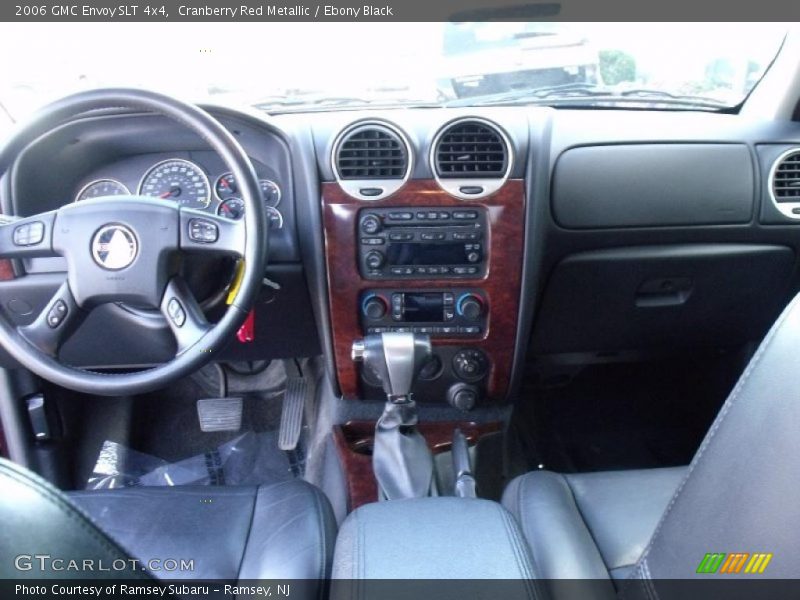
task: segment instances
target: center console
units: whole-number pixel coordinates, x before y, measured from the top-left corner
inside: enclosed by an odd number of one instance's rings
[[[345,520],[339,530],[333,564],[331,598],[374,598],[411,599],[423,597],[448,598],[511,598],[528,600],[539,597],[534,588],[535,573],[530,552],[520,529],[510,514],[499,504],[489,500],[439,497],[415,499],[398,502],[378,502],[363,506]],[[414,580],[411,584],[401,580]]]
[[[524,236],[525,198],[523,180],[508,179],[495,193],[473,200],[462,200],[444,191],[435,180],[410,180],[390,196],[376,200],[357,199],[345,192],[337,181],[323,184],[323,218],[335,365],[339,387],[344,398],[382,398],[379,382],[349,359],[352,342],[372,333],[403,332],[429,335],[433,343],[433,356],[420,373],[413,392],[416,402],[447,402],[465,411],[482,404],[504,402],[509,385],[517,329]]]

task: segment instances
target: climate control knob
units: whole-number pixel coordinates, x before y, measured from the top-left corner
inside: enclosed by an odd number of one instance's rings
[[[371,251],[366,254],[365,258],[365,262],[366,266],[370,269],[378,269],[382,267],[384,263],[385,259],[384,254],[378,251]]]
[[[371,295],[364,299],[362,306],[362,311],[365,317],[372,320],[377,320],[382,318],[387,312],[387,304],[382,298],[376,295]]]
[[[469,321],[478,321],[482,316],[484,312],[484,304],[482,298],[475,294],[464,294],[459,299],[456,305],[456,308],[459,315]]]

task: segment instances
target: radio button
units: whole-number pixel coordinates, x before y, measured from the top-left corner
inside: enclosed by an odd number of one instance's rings
[[[388,215],[391,220],[398,220],[402,221],[413,220],[414,214],[410,212],[392,212]]]
[[[421,240],[434,241],[440,241],[445,239],[445,233],[438,232],[434,233],[428,232],[423,232],[420,236]]]
[[[385,259],[384,254],[378,251],[374,250],[367,253],[365,257],[365,263],[368,268],[373,269],[378,269],[383,266]]]
[[[452,214],[453,218],[457,220],[473,220],[478,218],[478,213],[475,211],[454,211]]]
[[[389,238],[392,241],[406,241],[414,239],[414,234],[410,233],[390,233]]]
[[[383,245],[386,241],[382,238],[362,238],[360,242],[364,245]]]

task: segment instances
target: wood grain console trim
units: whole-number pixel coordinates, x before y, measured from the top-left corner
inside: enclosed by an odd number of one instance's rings
[[[447,194],[432,180],[414,180],[386,199],[370,202],[357,200],[347,195],[337,183],[324,183],[322,187],[322,202],[331,325],[334,345],[334,357],[340,389],[344,398],[358,397],[358,372],[350,357],[350,349],[353,341],[362,337],[359,323],[358,302],[361,291],[368,288],[383,287],[420,288],[476,287],[484,290],[489,304],[487,331],[481,340],[435,339],[434,344],[480,347],[489,355],[492,364],[487,383],[488,400],[504,401],[510,378],[518,321],[522,260],[524,248],[525,201],[524,181],[510,180],[494,194],[476,201],[462,201]],[[372,207],[482,207],[486,209],[489,229],[485,242],[488,249],[488,269],[485,277],[473,279],[388,280],[376,281],[362,279],[358,268],[357,247],[359,211]]]
[[[13,271],[12,264],[9,260],[5,259],[0,259],[0,281],[4,281],[14,279],[14,275]]]

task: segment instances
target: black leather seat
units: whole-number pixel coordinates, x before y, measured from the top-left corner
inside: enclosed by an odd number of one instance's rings
[[[527,539],[540,576],[549,579],[598,579],[627,577],[644,551],[661,517],[687,471],[686,467],[563,475],[546,471],[538,471],[519,477],[510,483],[504,494],[503,503],[517,518]]]
[[[47,554],[54,558],[102,561],[107,566],[120,559],[135,558],[155,577],[173,579],[301,579],[318,581],[320,594],[328,577],[336,534],[335,521],[328,501],[318,489],[302,481],[293,480],[252,487],[215,487],[131,488],[63,494],[37,476],[5,460],[0,461],[0,520],[3,524],[1,537],[4,556]],[[40,563],[23,560],[22,566],[30,565],[31,569],[20,571],[7,561],[2,561],[0,577],[98,577],[104,573],[40,568]],[[107,571],[104,576],[143,577],[142,568]],[[194,562],[191,569],[177,570],[169,560]]]
[[[620,588],[627,598],[685,598],[686,588],[669,585],[669,581],[704,578],[741,577],[743,572],[696,573],[706,553],[748,554],[741,567],[756,554],[772,554],[762,577],[791,579],[800,577],[797,557],[800,552],[800,419],[800,295],[791,302],[766,337],[720,411],[689,468],[569,475],[541,472],[530,473],[511,482],[502,500],[521,523],[532,554],[536,573],[550,580],[551,595],[559,599],[558,589],[570,589],[553,583],[565,579],[592,579],[601,583],[583,588],[582,597],[610,597]],[[630,575],[628,583],[612,585],[612,578]]]

